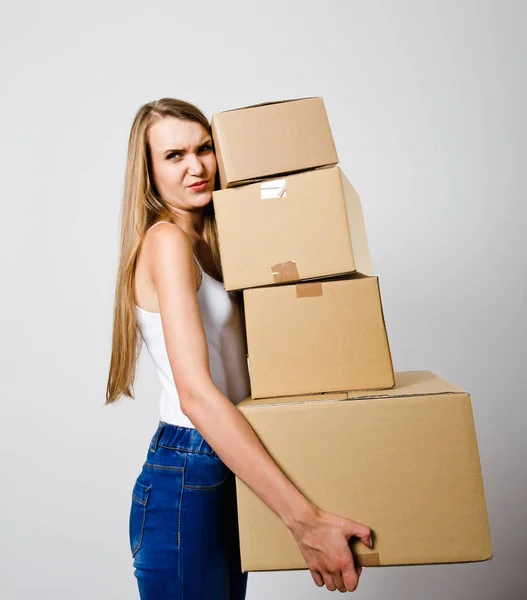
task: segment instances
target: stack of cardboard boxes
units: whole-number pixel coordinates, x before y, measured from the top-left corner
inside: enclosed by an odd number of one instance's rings
[[[322,98],[306,98],[244,108],[213,114],[212,125],[221,189],[213,193],[225,290],[243,290],[251,396],[237,405],[275,461],[305,496],[321,508],[366,524],[373,530],[374,550],[369,550],[355,540],[350,543],[358,563],[368,566],[475,561],[493,557],[470,395],[428,371],[394,373],[384,319],[378,278],[373,275],[360,198],[341,169]],[[306,569],[305,562],[290,532],[281,521],[240,479],[236,479],[242,565],[244,571]]]

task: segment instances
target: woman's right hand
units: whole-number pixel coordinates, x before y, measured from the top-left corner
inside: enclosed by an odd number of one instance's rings
[[[300,549],[317,587],[321,587],[325,584],[328,590],[333,591],[337,589],[342,592],[353,591],[357,588],[362,570],[361,566],[355,567],[352,552],[349,545],[349,538],[355,536],[361,539],[362,543],[371,548],[373,547],[370,528],[362,524],[326,511],[314,506],[308,517],[290,528]]]

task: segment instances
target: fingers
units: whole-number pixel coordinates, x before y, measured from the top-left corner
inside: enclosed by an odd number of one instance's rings
[[[329,591],[334,591],[338,588],[337,587],[334,581],[333,576],[331,573],[327,572],[322,572],[323,579],[326,586]]]
[[[310,570],[313,579],[317,587],[322,587],[325,585],[329,591],[334,591],[337,589],[342,592],[355,591],[358,585],[362,571],[362,566],[358,566],[355,570],[352,565],[350,565],[341,571],[328,572],[328,571],[322,573],[317,570]]]
[[[348,591],[343,579],[342,571],[338,570],[338,571],[332,574],[334,583],[335,583],[336,587],[340,592],[344,592]]]
[[[361,573],[362,573],[362,566],[355,566],[352,561],[343,568],[342,573],[343,580],[345,587],[346,591],[355,591],[358,585]]]
[[[337,569],[331,572],[322,573],[326,587],[331,591],[335,591],[337,588],[340,592],[355,591],[358,585],[362,569],[360,565],[356,570],[351,562],[341,569]]]
[[[323,587],[324,585],[324,580],[320,572],[315,570],[311,570],[310,572],[315,583],[318,587]]]

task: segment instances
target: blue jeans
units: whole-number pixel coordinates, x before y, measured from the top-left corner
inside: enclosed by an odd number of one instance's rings
[[[235,480],[234,475],[196,429],[160,422],[149,446],[146,460],[133,488],[129,524],[130,546],[141,600],[245,600],[248,573],[241,573]]]

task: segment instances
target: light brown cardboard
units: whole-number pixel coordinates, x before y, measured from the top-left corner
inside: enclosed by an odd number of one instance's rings
[[[244,302],[251,392],[252,398],[259,398],[349,390],[393,388],[394,377],[389,345],[383,314],[378,278],[354,274],[310,282],[244,289]]]
[[[295,172],[338,163],[338,157],[322,98],[314,97],[257,105],[213,114],[211,125],[220,180],[220,185],[222,189],[281,174]]]
[[[237,405],[273,459],[304,495],[320,508],[368,525],[373,530],[374,548],[370,550],[353,537],[351,546],[357,562],[365,566],[409,565],[477,561],[492,559],[492,547],[470,394],[427,371],[395,373],[396,385],[392,390],[380,392],[319,395],[253,400],[249,397]],[[236,482],[242,571],[306,569],[306,564],[291,533],[276,514],[237,477]]]
[[[233,188],[215,191],[213,195],[225,289],[230,291],[290,281],[322,278],[356,271],[369,275],[373,274],[360,197],[340,168],[334,167],[310,171]],[[270,197],[269,188],[274,186],[276,197]],[[285,266],[289,267],[286,276],[283,271]]]

